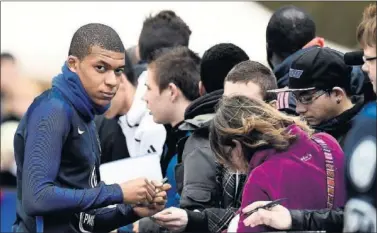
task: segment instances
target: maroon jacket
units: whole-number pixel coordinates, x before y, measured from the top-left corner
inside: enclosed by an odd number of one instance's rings
[[[289,209],[322,209],[327,208],[327,179],[325,165],[325,156],[323,150],[318,144],[308,137],[308,135],[296,125],[292,125],[288,128],[292,134],[298,135],[297,141],[293,144],[285,152],[277,152],[274,148],[256,152],[253,156],[250,162],[250,167],[251,171],[244,187],[242,199],[241,209],[256,201],[269,201],[281,198],[289,198],[281,204]],[[331,151],[333,157],[335,170],[335,183],[334,204],[333,208],[344,206],[345,202],[344,163],[344,154],[341,148],[335,139],[327,133],[316,133],[315,137],[323,140],[327,145]],[[258,226],[253,228],[247,227],[242,223],[245,218],[241,214],[237,232],[254,232],[271,231],[272,229],[262,226]]]

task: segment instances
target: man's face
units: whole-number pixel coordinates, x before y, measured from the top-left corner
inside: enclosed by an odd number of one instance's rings
[[[81,61],[74,57],[69,57],[69,62],[71,70],[77,73],[84,88],[89,96],[95,104],[102,106],[108,105],[115,95],[118,89],[121,77],[124,69],[125,61],[125,54],[111,51],[103,49],[97,46],[93,46],[90,54],[85,57]]]
[[[242,82],[237,82],[235,83],[230,81],[226,81],[224,84],[224,96],[239,95],[245,96],[252,99],[258,99],[263,101],[263,97],[261,92],[261,88],[256,84],[252,82],[246,82],[248,83]]]
[[[375,59],[368,61],[367,59],[362,67],[363,71],[365,71],[368,75],[371,80],[375,94],[376,92],[376,85],[377,87],[376,80],[376,59]],[[376,57],[376,47],[374,46],[375,47],[366,46],[364,49],[364,56],[366,59]]]
[[[146,80],[146,84],[147,89],[144,96],[144,100],[146,101],[148,108],[153,116],[154,122],[161,124],[171,124],[172,115],[171,114],[174,110],[174,106],[171,100],[170,92],[168,88],[160,92],[159,86],[156,82],[155,73],[155,69],[153,64],[148,66],[148,75]]]
[[[310,91],[296,92],[294,94],[296,98],[296,112],[307,121],[309,125],[314,126],[318,125],[336,116],[338,112],[338,104],[336,103],[336,99],[333,94],[329,95],[327,92],[320,90],[314,90]]]

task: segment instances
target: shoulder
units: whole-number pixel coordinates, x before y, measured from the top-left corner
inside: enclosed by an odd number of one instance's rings
[[[31,124],[36,123],[43,121],[51,122],[54,127],[57,127],[70,121],[69,119],[72,111],[72,107],[70,105],[59,93],[55,91],[50,89],[39,96],[35,99],[28,109],[26,114]]]
[[[321,132],[313,135],[313,137],[324,141],[330,149],[335,149],[339,151],[342,151],[341,147],[337,140],[334,137],[327,133]]]

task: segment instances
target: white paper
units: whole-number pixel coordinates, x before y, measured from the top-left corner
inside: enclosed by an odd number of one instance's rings
[[[121,183],[124,182],[141,177],[144,177],[150,180],[155,180],[160,181],[163,179],[160,164],[160,156],[156,154],[149,154],[146,155],[128,158],[107,163],[101,165],[100,168],[101,181],[105,182],[107,184]]]

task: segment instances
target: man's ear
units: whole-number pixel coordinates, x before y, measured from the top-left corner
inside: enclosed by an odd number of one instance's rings
[[[338,87],[334,87],[332,90],[335,97],[337,101],[341,101],[346,97],[346,93],[345,92],[342,88]]]
[[[80,60],[76,57],[71,55],[69,56],[68,56],[67,60],[67,64],[69,68],[71,71],[76,73],[78,69],[79,61]]]
[[[180,92],[179,88],[173,83],[169,83],[169,84],[168,88],[167,88],[170,93],[169,94],[171,101],[174,102],[178,99]]]
[[[274,108],[277,108],[276,104],[277,102],[277,100],[271,100],[273,101],[269,101],[268,104]]]
[[[204,86],[201,80],[199,83],[199,92],[200,96],[202,96],[206,94],[206,91]]]

